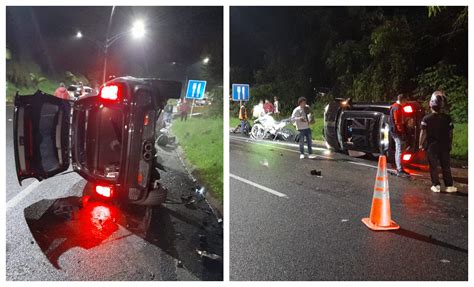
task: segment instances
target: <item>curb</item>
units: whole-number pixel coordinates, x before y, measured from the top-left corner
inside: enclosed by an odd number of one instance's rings
[[[194,175],[192,173],[193,170],[195,170],[194,166],[193,166],[186,161],[184,156],[184,152],[179,144],[178,142],[175,151],[181,163],[188,174],[188,175],[193,182],[197,183],[198,181]],[[224,213],[223,212],[223,207],[221,203],[209,192],[207,192],[205,196],[205,199],[208,204],[214,212],[216,216],[218,219],[222,219]],[[187,166],[189,165],[190,167]]]

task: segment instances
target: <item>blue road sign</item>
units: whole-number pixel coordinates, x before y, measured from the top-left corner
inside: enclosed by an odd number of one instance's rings
[[[207,81],[193,80],[189,80],[188,82],[186,94],[186,98],[189,99],[203,99],[204,97],[205,89]]]
[[[250,96],[249,85],[247,84],[233,84],[232,87],[232,97],[233,101],[248,101]]]

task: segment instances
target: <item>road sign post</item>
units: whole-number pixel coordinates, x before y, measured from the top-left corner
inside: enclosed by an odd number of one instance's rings
[[[204,98],[205,88],[207,83],[206,81],[198,80],[189,80],[187,84],[187,86],[185,98],[188,99],[192,99],[191,109],[190,113],[190,117],[192,117],[193,109],[195,102],[196,99],[202,99]]]

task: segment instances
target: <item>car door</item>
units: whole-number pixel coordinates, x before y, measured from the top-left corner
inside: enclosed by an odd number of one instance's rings
[[[53,176],[68,169],[69,165],[69,151],[70,105],[67,100],[61,99],[38,90],[35,94],[22,96],[16,94],[14,104],[14,149],[16,169],[17,174],[20,185],[23,180],[29,178],[35,178],[40,181]]]
[[[341,114],[341,118],[339,124],[339,141],[344,150],[349,150],[373,153],[378,153],[380,149],[380,124],[383,114],[379,112],[367,111],[345,111]]]

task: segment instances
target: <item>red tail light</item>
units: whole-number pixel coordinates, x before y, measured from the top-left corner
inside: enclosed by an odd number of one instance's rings
[[[115,101],[119,100],[121,92],[121,87],[118,85],[109,85],[102,87],[100,94],[100,98],[107,100]]]
[[[95,189],[96,193],[105,197],[110,198],[112,196],[113,192],[113,191],[112,187],[108,186],[105,186],[97,185]]]
[[[410,153],[406,153],[402,155],[402,160],[405,161],[410,161],[412,157],[412,154]]]
[[[144,119],[144,126],[147,126],[149,123],[149,118],[148,114],[147,114]]]
[[[413,113],[413,107],[410,105],[406,105],[408,106],[404,106],[403,109],[404,112],[409,114]]]

